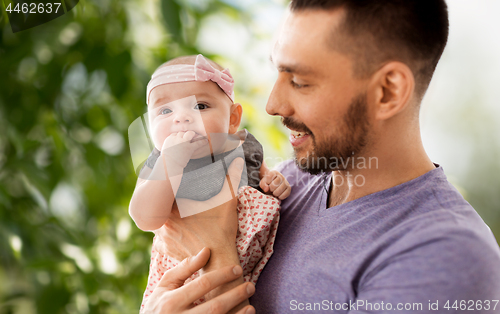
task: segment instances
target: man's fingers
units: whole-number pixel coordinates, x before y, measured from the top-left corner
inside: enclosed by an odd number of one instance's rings
[[[238,265],[233,266],[229,266],[207,273],[202,276],[197,278],[191,282],[184,286],[178,289],[179,293],[182,293],[183,297],[187,301],[186,305],[191,303],[196,300],[202,297],[214,289],[224,284],[232,281],[238,278],[242,275],[242,268]],[[221,313],[226,313],[226,311],[230,309],[241,302],[241,300],[234,305]],[[203,311],[200,313],[208,313],[207,311]],[[213,313],[219,313],[218,311]]]
[[[255,286],[251,283],[244,283],[233,289],[209,301],[204,303],[197,306],[193,309],[193,313],[214,313],[212,314],[221,313],[226,313],[233,308],[239,304],[253,295],[255,291]],[[248,306],[238,312],[238,314],[247,314],[246,310],[251,309],[255,311],[252,306]]]
[[[203,267],[207,263],[210,256],[210,250],[207,248],[203,248],[196,256],[190,257],[185,259],[175,267],[169,270],[164,274],[162,278],[158,284],[158,287],[164,287],[170,290],[173,290],[183,286],[184,282],[188,278],[197,271]],[[193,299],[191,302],[195,301],[197,299]]]

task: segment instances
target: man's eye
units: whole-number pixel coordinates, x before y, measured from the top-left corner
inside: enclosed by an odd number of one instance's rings
[[[203,110],[203,109],[207,109],[208,107],[207,105],[202,103],[199,103],[195,105],[194,109]]]
[[[172,111],[171,109],[165,108],[160,110],[160,114],[164,115],[167,114],[171,113]]]
[[[309,85],[303,84],[297,84],[295,81],[291,80],[291,85],[295,88],[301,88],[306,87]]]

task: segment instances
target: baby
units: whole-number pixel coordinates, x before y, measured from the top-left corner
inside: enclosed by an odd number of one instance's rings
[[[161,228],[168,219],[176,199],[187,198],[203,202],[220,193],[226,176],[227,168],[235,158],[242,157],[246,162],[237,194],[239,223],[236,244],[245,280],[255,283],[273,251],[273,242],[279,220],[279,202],[289,196],[291,189],[283,175],[276,171],[268,169],[263,160],[262,145],[246,130],[238,131],[243,109],[239,103],[234,103],[233,80],[228,69],[224,69],[214,62],[200,55],[176,58],[158,67],[148,85],[147,98],[150,133],[155,147],[141,171],[129,208],[130,215],[140,229],[151,231]],[[156,251],[153,244],[149,278],[141,309],[163,275],[167,270],[177,265],[177,261]],[[181,218],[192,215],[211,208],[181,208],[179,200],[177,204]],[[194,275],[186,281],[194,280]],[[199,299],[198,304],[205,300]]]

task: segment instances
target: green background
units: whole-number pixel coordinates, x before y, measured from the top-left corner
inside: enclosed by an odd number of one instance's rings
[[[138,230],[128,215],[128,205],[136,181],[127,141],[127,131],[129,124],[145,112],[145,90],[151,74],[157,66],[169,59],[181,55],[202,53],[224,64],[227,60],[222,56],[203,51],[197,40],[203,20],[217,13],[244,25],[251,24],[253,17],[240,7],[222,1],[178,1],[90,0],[81,2],[70,12],[46,24],[13,35],[3,7],[0,24],[0,313],[137,313],[147,278],[152,234]],[[487,162],[494,168],[479,165],[454,182],[500,239],[498,160],[500,149],[488,152]],[[288,156],[287,136],[279,124],[279,119],[268,119],[262,108],[269,89],[249,88],[237,83],[236,88],[246,115],[242,125],[254,133],[267,135],[263,141],[266,151],[283,158]],[[165,34],[152,47],[140,48],[133,39],[133,32],[143,32],[146,37],[149,28],[140,25],[154,25]]]

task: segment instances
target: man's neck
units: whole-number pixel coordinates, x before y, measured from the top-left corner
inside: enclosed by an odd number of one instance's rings
[[[426,154],[421,143],[419,138],[411,146],[407,146],[397,150],[393,148],[382,147],[377,151],[365,156],[351,157],[352,159],[343,162],[350,165],[344,170],[333,171],[332,180],[329,191],[328,200],[328,207],[331,207],[346,203],[365,196],[371,194],[393,187],[416,178],[435,168],[434,165]]]

